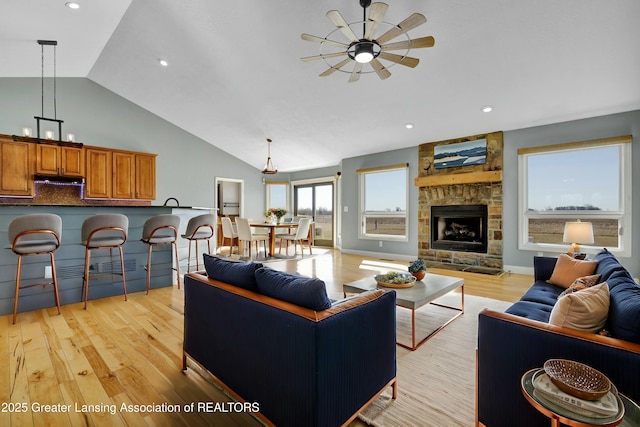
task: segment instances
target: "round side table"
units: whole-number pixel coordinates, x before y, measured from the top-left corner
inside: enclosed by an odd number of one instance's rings
[[[541,369],[528,370],[521,378],[521,389],[524,396],[529,403],[537,410],[544,415],[551,419],[551,427],[558,427],[564,425],[575,427],[610,427],[619,426],[623,427],[640,426],[640,407],[634,402],[618,392],[619,402],[624,405],[624,412],[621,408],[616,416],[605,418],[593,418],[578,414],[554,404],[534,394],[533,378]]]

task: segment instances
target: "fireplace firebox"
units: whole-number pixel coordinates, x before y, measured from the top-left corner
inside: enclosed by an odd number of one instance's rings
[[[466,252],[487,253],[487,205],[457,205],[455,206],[431,206],[431,248],[436,249]]]

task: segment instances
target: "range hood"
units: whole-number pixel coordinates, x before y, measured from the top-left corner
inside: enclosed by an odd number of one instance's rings
[[[38,174],[34,174],[34,182],[57,184],[57,183],[66,184],[85,184],[85,178],[83,177],[66,176],[56,175]]]

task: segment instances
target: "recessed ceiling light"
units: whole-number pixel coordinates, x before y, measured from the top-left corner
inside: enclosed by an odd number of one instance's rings
[[[405,126],[405,128],[410,129],[411,129],[415,126],[414,125],[413,123],[406,123]]]
[[[75,2],[67,2],[66,1],[65,6],[71,9],[79,9],[80,7],[79,3]]]
[[[491,112],[493,109],[494,108],[490,105],[486,105],[482,107],[482,111],[486,113]]]
[[[163,67],[167,67],[168,66],[168,62],[165,60],[161,58],[158,59],[159,64],[163,66]]]

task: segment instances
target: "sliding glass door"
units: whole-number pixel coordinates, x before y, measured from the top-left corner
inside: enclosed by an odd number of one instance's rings
[[[321,246],[333,247],[333,226],[334,222],[333,215],[334,211],[333,182],[317,183],[294,186],[294,214],[302,216],[312,216],[314,223],[314,245]]]

